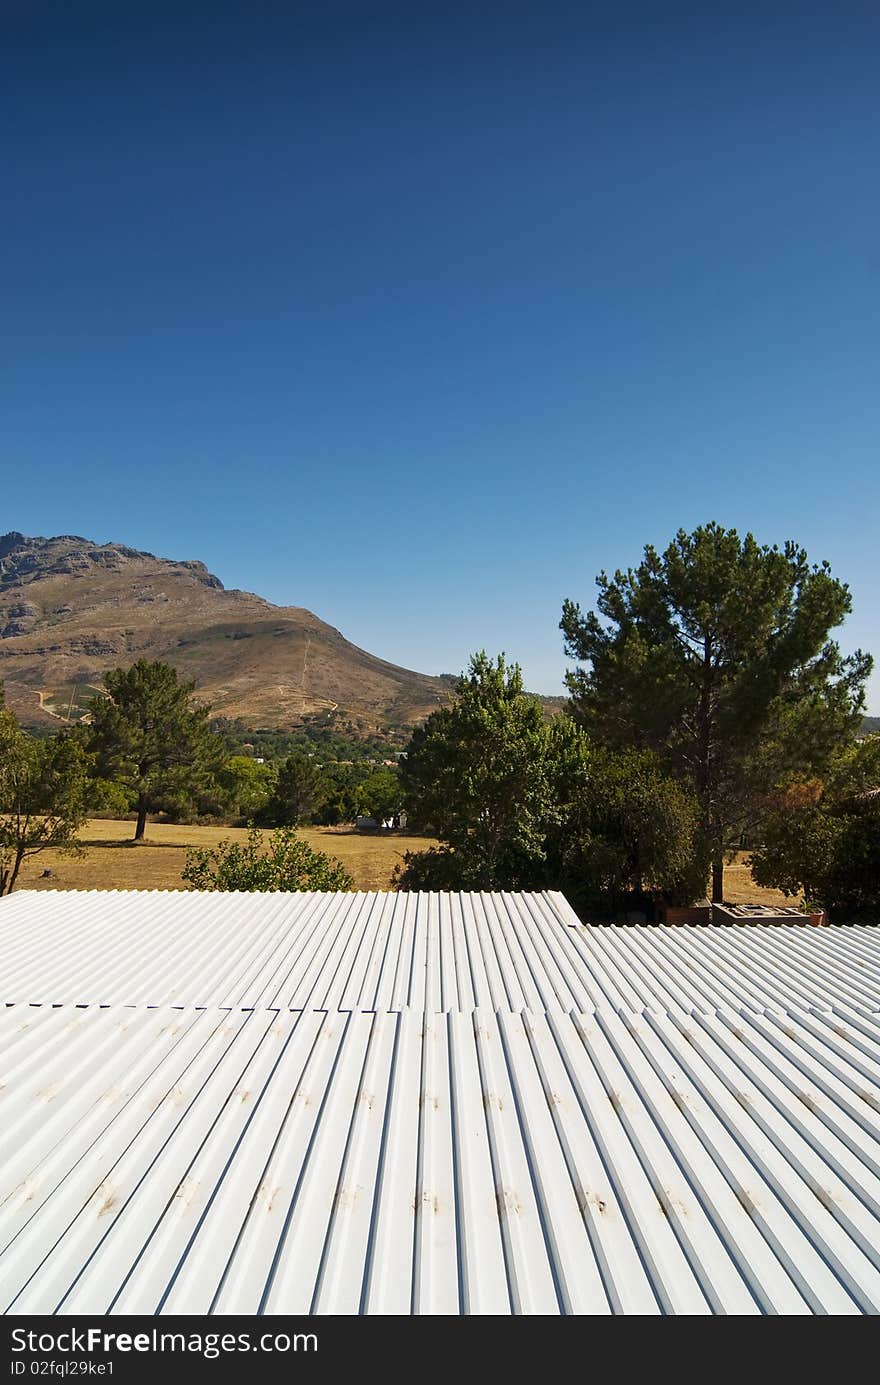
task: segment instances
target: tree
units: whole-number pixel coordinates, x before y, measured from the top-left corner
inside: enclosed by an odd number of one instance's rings
[[[880,923],[880,800],[875,796],[863,803],[856,803],[845,815],[837,841],[830,872],[819,901],[826,904],[832,919]]]
[[[788,896],[803,893],[806,904],[824,906],[833,922],[862,921],[880,923],[880,798],[874,796],[861,802],[852,799],[846,806],[824,800],[795,812],[780,812],[771,816],[765,824],[762,844],[755,852],[750,863],[757,883],[781,889]]]
[[[739,835],[754,820],[762,794],[794,772],[820,771],[833,754],[854,737],[863,716],[865,683],[873,661],[859,651],[846,659],[829,635],[851,609],[849,588],[833,578],[827,563],[810,566],[805,551],[790,542],[780,551],[711,522],[688,535],[682,530],[661,555],[649,545],[638,568],[598,577],[597,614],[566,600],[561,621],[567,655],[588,665],[566,675],[576,719],[597,739],[613,745],[654,749],[677,776],[691,784],[700,802],[701,824],[712,866],[712,898],[722,901],[724,859]]]
[[[369,768],[363,764],[332,762],[323,766],[326,789],[326,797],[319,812],[315,813],[315,820],[326,825],[334,825],[345,822],[353,822],[360,810],[360,786],[369,776]]]
[[[400,812],[403,793],[399,774],[395,770],[385,767],[368,776],[359,787],[358,798],[361,812],[381,823],[387,819],[392,818]]]
[[[281,826],[295,826],[315,815],[327,797],[328,786],[320,766],[308,755],[294,751],[279,767],[276,786],[268,801],[264,814],[266,821]]]
[[[627,905],[651,908],[657,894],[668,903],[689,904],[705,890],[707,867],[699,832],[699,804],[691,791],[674,779],[651,750],[616,749],[591,743],[586,734],[567,717],[560,717],[550,729],[550,770],[557,810],[548,826],[545,875],[547,884],[564,890],[571,903],[583,913],[612,915]]]
[[[179,681],[176,669],[165,663],[140,660],[129,668],[109,671],[103,678],[106,696],[96,696],[89,704],[91,723],[86,732],[86,744],[95,757],[97,776],[123,784],[138,815],[134,839],[142,839],[148,813],[160,810],[165,802],[195,797],[207,789],[224,759],[221,738],[213,735],[208,725],[209,707],[192,701],[195,683]]]
[[[216,848],[188,850],[182,877],[193,889],[260,892],[273,891],[328,891],[351,890],[353,879],[338,860],[312,848],[289,828],[282,828],[273,833],[266,843],[259,829],[252,828],[245,843],[221,841]]]
[[[271,797],[277,786],[277,770],[275,766],[246,755],[236,755],[227,758],[218,775],[219,784],[225,798],[228,812],[248,822],[257,820],[266,810]]]
[[[86,817],[88,802],[87,756],[73,737],[62,735],[39,741],[23,733],[11,712],[0,710],[0,895],[12,893],[23,861],[49,848],[78,855],[83,849],[75,836]]]
[[[493,662],[484,651],[472,657],[468,671],[460,677],[454,704],[438,709],[414,732],[401,765],[401,780],[408,810],[417,823],[430,826],[454,853],[454,871],[465,888],[479,881],[479,888],[515,888],[543,857],[543,842],[551,801],[546,759],[548,729],[539,702],[525,695],[519,665],[507,665],[503,655]],[[408,878],[405,871],[400,883],[408,889]],[[442,870],[452,868],[444,857]]]
[[[408,853],[395,879],[403,889],[561,888],[582,911],[612,913],[626,902],[650,906],[655,893],[663,892],[672,902],[690,902],[705,886],[705,860],[695,868],[698,807],[692,794],[669,774],[651,751],[615,750],[594,744],[570,718],[560,717],[548,724],[535,700],[523,693],[519,670],[477,655],[461,682],[460,699],[450,708],[436,712],[414,736],[401,771],[409,807],[418,822],[432,826],[444,844],[420,853]]]
[[[831,764],[824,784],[795,782],[786,786],[767,805],[761,827],[761,844],[752,855],[751,866],[755,881],[794,896],[803,893],[806,902],[825,907],[833,921],[845,922],[858,917],[880,923],[880,739],[873,737],[847,750]]]

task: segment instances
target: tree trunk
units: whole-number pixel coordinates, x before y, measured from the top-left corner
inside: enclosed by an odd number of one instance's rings
[[[724,855],[723,844],[720,840],[716,839],[713,849],[712,860],[712,903],[724,903],[723,883],[724,871]]]
[[[136,829],[134,837],[135,842],[141,840],[144,836],[147,814],[147,806],[139,802]]]
[[[16,851],[15,859],[12,868],[5,873],[3,882],[4,888],[0,893],[11,894],[15,886],[24,854],[24,850]]]

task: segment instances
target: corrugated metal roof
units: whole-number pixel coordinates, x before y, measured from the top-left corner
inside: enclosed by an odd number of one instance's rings
[[[497,1014],[343,1013],[11,1007],[0,1014],[4,1085],[0,1095],[0,1282],[5,1310],[15,1313],[193,1312],[344,1313],[870,1312],[880,1310],[880,1017],[805,1011],[796,1017],[750,1011]]]
[[[190,892],[30,892],[15,893],[0,904],[2,950],[2,1001],[9,1003],[151,1005],[174,1003],[198,1006],[394,1010],[409,1006],[430,1011],[476,1008],[589,1008],[575,934],[576,917],[561,894],[445,894],[335,893],[269,894]]]
[[[665,1009],[675,1005],[710,1011],[720,1006],[747,1007],[756,1011],[817,1006],[827,1009],[847,1008],[869,1012],[880,1011],[880,928],[873,926],[738,926],[622,926],[576,928],[583,986],[594,1004]]]
[[[0,1019],[0,1302],[8,1313],[35,1313],[880,1312],[880,929],[581,927],[561,895],[226,895],[167,892],[20,893],[0,903],[3,1008]]]
[[[869,927],[581,927],[562,894],[220,894],[189,892],[30,892],[15,894],[0,903],[0,934],[3,949],[2,1000],[9,1003],[221,1006],[394,1011],[408,1006],[430,1012],[478,1008],[587,1010],[598,1004],[642,1008],[746,1006],[756,1010],[812,1006],[880,1011],[880,929]]]

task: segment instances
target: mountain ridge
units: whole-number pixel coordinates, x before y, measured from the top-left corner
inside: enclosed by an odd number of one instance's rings
[[[7,702],[26,725],[45,726],[75,719],[107,668],[134,663],[138,658],[165,659],[196,682],[198,694],[211,704],[213,713],[267,728],[293,726],[319,714],[349,719],[354,730],[405,729],[420,721],[449,696],[450,679],[404,669],[352,644],[335,628],[304,607],[277,606],[253,592],[227,588],[201,561],[168,559],[115,542],[100,544],[78,535],[28,536],[14,530],[0,537],[0,677],[5,683]]]

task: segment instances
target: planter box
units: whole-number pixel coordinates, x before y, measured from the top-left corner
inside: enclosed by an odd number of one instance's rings
[[[708,903],[694,906],[661,906],[659,911],[661,923],[668,925],[708,925],[711,921],[711,907]]]

